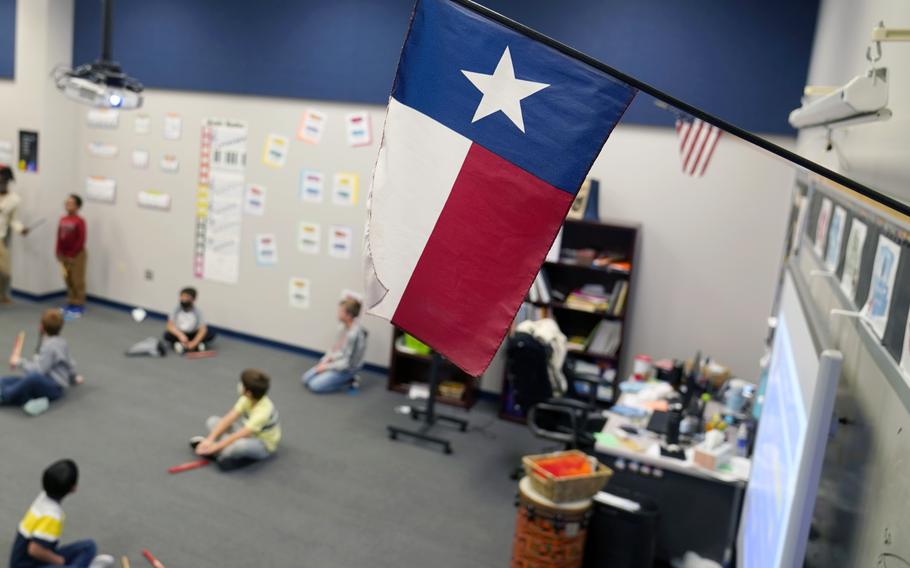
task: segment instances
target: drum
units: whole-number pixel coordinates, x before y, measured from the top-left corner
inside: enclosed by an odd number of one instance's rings
[[[555,503],[540,495],[531,485],[529,478],[524,477],[519,484],[518,508],[511,564],[511,568],[581,568],[587,531],[587,522],[590,515],[592,500],[587,500],[564,503]]]

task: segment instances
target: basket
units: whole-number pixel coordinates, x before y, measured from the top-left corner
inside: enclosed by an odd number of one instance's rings
[[[613,473],[611,469],[597,461],[594,473],[573,476],[557,477],[539,465],[537,462],[565,456],[576,456],[588,458],[587,454],[576,450],[558,452],[527,456],[522,457],[524,468],[534,490],[544,497],[555,503],[563,503],[590,499],[603,488]]]

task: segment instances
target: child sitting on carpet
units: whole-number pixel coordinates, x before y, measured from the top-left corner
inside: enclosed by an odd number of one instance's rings
[[[238,390],[240,397],[231,409],[223,416],[210,416],[206,422],[206,426],[209,431],[208,436],[194,436],[189,442],[197,455],[214,458],[222,468],[229,469],[270,457],[276,450],[281,437],[281,430],[278,420],[278,412],[272,400],[266,395],[270,386],[270,378],[262,371],[255,369],[247,369],[242,372]]]
[[[346,298],[340,302],[338,309],[338,318],[342,325],[335,345],[320,360],[317,365],[308,370],[302,377],[301,383],[313,393],[326,393],[338,391],[350,387],[355,381],[356,373],[362,369],[366,345],[367,333],[357,320],[361,309],[360,301],[352,298]]]
[[[59,334],[65,322],[60,310],[48,309],[42,315],[39,328],[40,334],[38,353],[30,360],[12,356],[9,363],[12,368],[20,368],[24,373],[23,377],[11,376],[0,379],[0,405],[9,405],[22,406],[27,413],[34,416],[43,413],[48,407],[50,402],[63,397],[68,386],[81,384],[83,380],[81,376],[76,374],[74,363],[69,353],[67,342]]]
[[[181,354],[188,351],[205,351],[215,337],[215,333],[209,329],[203,318],[202,314],[195,306],[197,295],[196,289],[191,287],[181,289],[179,298],[180,304],[172,313],[168,320],[164,337],[165,341],[173,347],[176,353]]]
[[[64,497],[75,491],[78,480],[78,468],[72,460],[64,459],[54,463],[45,470],[42,477],[43,492],[35,499],[19,524],[8,565],[12,568],[38,568],[46,566],[63,566],[75,568],[104,568],[113,567],[115,560],[111,555],[96,555],[97,547],[93,540],[83,540],[60,546],[64,522],[64,514],[60,503]]]

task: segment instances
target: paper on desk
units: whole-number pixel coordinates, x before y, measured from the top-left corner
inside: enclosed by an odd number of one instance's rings
[[[596,442],[606,447],[612,448],[616,448],[621,446],[620,442],[616,436],[612,433],[606,432],[595,432],[594,435]]]
[[[641,504],[637,502],[602,491],[600,491],[594,496],[594,500],[603,504],[609,506],[630,512],[638,512],[641,508]]]

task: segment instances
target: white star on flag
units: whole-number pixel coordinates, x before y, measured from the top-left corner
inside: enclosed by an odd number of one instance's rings
[[[471,123],[473,123],[500,110],[524,133],[525,131],[521,107],[521,100],[551,85],[543,83],[516,79],[509,49],[507,46],[492,75],[462,70],[462,72],[483,95]]]

